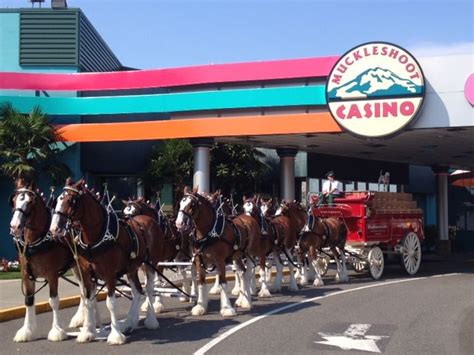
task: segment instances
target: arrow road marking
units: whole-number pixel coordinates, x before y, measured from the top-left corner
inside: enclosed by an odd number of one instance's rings
[[[317,333],[326,340],[313,343],[339,347],[344,350],[358,350],[377,353],[381,353],[381,352],[376,342],[384,338],[388,338],[388,336],[370,335],[366,335],[371,326],[370,324],[351,324],[343,334],[337,334]]]

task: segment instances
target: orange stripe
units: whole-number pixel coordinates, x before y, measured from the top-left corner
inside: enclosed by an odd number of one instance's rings
[[[59,127],[59,132],[64,141],[79,142],[126,141],[183,138],[239,136],[253,135],[268,135],[337,132],[342,131],[328,112],[321,113],[282,115],[249,116],[218,118],[187,119],[177,120],[115,123],[72,124]]]

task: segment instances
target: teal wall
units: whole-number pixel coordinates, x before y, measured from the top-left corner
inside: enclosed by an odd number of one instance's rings
[[[0,71],[11,72],[38,72],[73,73],[78,72],[78,67],[70,67],[20,66],[19,54],[20,22],[20,17],[19,13],[11,12],[0,12]],[[13,182],[6,177],[0,176],[0,258],[5,257],[12,259],[16,257],[16,253],[9,232],[9,224],[11,216],[10,208],[7,202],[8,197],[12,192],[14,188]],[[71,169],[75,178],[82,177],[80,162],[80,144],[75,144],[60,154],[61,158]],[[74,96],[78,95],[74,92],[45,92],[0,90],[0,95],[44,96],[46,95],[59,97]],[[56,123],[77,123],[81,121],[81,116],[73,116],[63,117],[57,116],[50,119]],[[41,177],[39,183],[40,188],[44,191],[45,195],[49,194],[48,190],[51,183],[46,177]]]

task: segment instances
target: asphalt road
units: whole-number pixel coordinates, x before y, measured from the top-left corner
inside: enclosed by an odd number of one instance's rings
[[[22,319],[0,324],[0,331],[2,335],[1,354],[28,353],[40,354],[69,353],[97,354],[107,352],[118,354],[190,354],[195,352],[213,354],[260,354],[359,353],[380,352],[390,354],[470,354],[474,353],[474,260],[465,260],[458,262],[424,262],[416,278],[405,277],[397,265],[387,267],[383,279],[375,282],[365,275],[350,274],[350,282],[346,284],[334,284],[331,269],[325,279],[326,285],[318,289],[307,287],[296,293],[283,292],[270,299],[255,301],[251,312],[238,311],[238,317],[222,319],[219,314],[219,298],[211,295],[208,314],[202,317],[190,316],[190,305],[181,303],[174,299],[165,299],[166,312],[157,316],[161,327],[155,331],[139,329],[128,337],[129,343],[119,347],[106,346],[106,334],[91,344],[76,344],[73,337],[61,343],[52,343],[46,340],[52,318],[50,313],[37,315],[41,338],[35,342],[18,344],[11,341],[17,329],[21,327]],[[125,317],[129,302],[123,299],[119,301],[120,317]],[[61,311],[63,319],[69,320],[75,309],[66,309]],[[103,322],[108,321],[108,313],[102,301],[100,306]],[[265,316],[269,312],[276,313]]]

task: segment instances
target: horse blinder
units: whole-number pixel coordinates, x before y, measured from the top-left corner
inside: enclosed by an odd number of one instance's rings
[[[10,195],[8,199],[8,202],[12,209],[14,206],[14,199],[16,195],[17,194],[14,193],[10,194]]]

